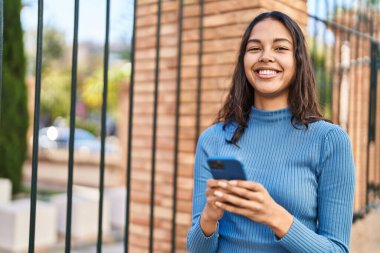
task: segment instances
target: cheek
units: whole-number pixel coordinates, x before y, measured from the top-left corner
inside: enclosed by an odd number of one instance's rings
[[[249,74],[252,70],[253,62],[252,57],[250,57],[246,55],[244,58],[244,67],[245,73],[248,77],[249,75]]]
[[[296,69],[296,63],[295,59],[289,59],[285,62],[284,63],[284,67],[285,65],[288,73],[288,77],[289,75],[292,79],[295,75]]]

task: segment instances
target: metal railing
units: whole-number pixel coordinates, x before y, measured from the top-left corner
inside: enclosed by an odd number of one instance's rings
[[[38,155],[38,137],[40,108],[41,79],[42,59],[43,18],[44,0],[38,0],[38,21],[37,44],[36,71],[35,99],[33,135],[33,144],[32,167],[31,198],[30,221],[29,244],[29,253],[34,252],[35,245],[35,227],[36,213],[37,191]],[[78,48],[79,0],[75,0],[74,15],[74,32],[72,56],[71,98],[70,111],[70,127],[68,169],[67,196],[66,224],[65,243],[65,253],[71,252],[71,237],[72,215],[73,186],[74,166],[74,146],[75,124],[76,104],[77,82]],[[106,115],[107,107],[108,75],[109,48],[110,14],[110,1],[107,0],[106,11],[106,25],[104,51],[103,82],[103,90],[101,120],[101,141],[100,164],[99,201],[98,224],[98,229],[96,251],[102,253],[102,239],[104,180],[105,154]],[[126,226],[126,240],[125,252],[128,252],[128,226]],[[131,97],[133,102],[133,66],[132,68]],[[130,176],[130,166],[128,166],[128,180]],[[126,211],[129,218],[129,203]],[[129,182],[127,187],[129,189]]]
[[[37,184],[38,162],[38,138],[36,138],[39,133],[39,122],[40,106],[41,84],[42,55],[42,45],[43,23],[43,7],[44,1],[40,0],[38,2],[38,19],[37,42],[36,69],[35,92],[34,115],[33,136],[32,165],[32,171],[31,194],[30,223],[29,232],[29,253],[33,253],[35,248],[35,232],[36,214],[37,192]]]
[[[365,192],[365,196],[356,195],[357,200],[362,203],[356,210],[354,219],[363,216],[374,202],[380,196],[376,189],[380,189],[380,178],[370,178],[370,170],[380,170],[380,166],[376,164],[370,168],[370,163],[376,158],[371,155],[370,148],[380,141],[376,139],[376,117],[377,89],[378,83],[377,74],[379,67],[379,30],[378,25],[380,13],[380,1],[320,1],[314,0],[312,4],[314,4],[314,13],[307,13],[312,27],[312,42],[311,53],[318,85],[320,98],[324,111],[334,122],[338,123],[354,137],[352,141],[355,147],[362,141],[362,137],[357,137],[353,131],[359,129],[360,121],[368,121],[367,129],[363,129],[367,134],[366,146],[364,149],[365,165],[358,161],[357,168],[361,177],[365,177],[365,184],[359,183],[359,192]],[[361,92],[360,87],[369,87],[369,93],[362,96],[368,96],[367,108],[363,108],[364,112],[368,110],[368,118],[361,117],[351,124],[352,129],[348,129],[350,124],[348,117],[349,110],[355,110],[359,98],[349,99],[349,88],[355,87],[355,93]],[[363,68],[368,68],[370,72],[370,77],[363,76]],[[368,82],[358,87],[357,82]],[[360,114],[353,114],[355,118]],[[374,195],[371,200],[370,195]],[[327,37],[330,32],[330,38]]]
[[[4,0],[0,0],[0,39],[0,100],[2,97],[2,86],[3,78],[2,74],[3,70],[3,32],[4,26],[3,22],[4,12]],[[2,106],[0,102],[0,112],[1,112]],[[1,122],[1,113],[0,114],[0,124]]]

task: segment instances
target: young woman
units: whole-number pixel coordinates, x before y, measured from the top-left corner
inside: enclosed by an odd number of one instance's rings
[[[199,253],[228,252],[291,252],[298,253],[319,252],[349,252],[350,231],[352,222],[355,173],[351,145],[348,135],[339,127],[324,120],[320,112],[316,96],[316,85],[304,37],[300,28],[291,18],[280,12],[268,12],[257,16],[249,25],[243,36],[228,98],[218,116],[217,123],[203,132],[198,141],[195,164],[193,206],[193,222],[187,238],[188,251]],[[247,177],[247,181],[237,180],[230,181],[213,180],[206,160],[211,156],[235,157],[243,163]]]

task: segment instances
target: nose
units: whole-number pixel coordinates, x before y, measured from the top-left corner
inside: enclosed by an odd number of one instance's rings
[[[274,59],[270,51],[271,50],[264,50],[266,49],[262,50],[261,57],[260,55],[259,62],[265,62],[263,63],[269,62],[273,62],[274,60]]]

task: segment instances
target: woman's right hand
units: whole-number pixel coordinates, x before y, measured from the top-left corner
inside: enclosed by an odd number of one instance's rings
[[[217,222],[222,218],[224,210],[220,208],[215,205],[216,199],[214,192],[217,191],[223,191],[218,184],[219,180],[209,179],[211,180],[207,180],[207,186],[208,186],[205,193],[206,195],[206,204],[201,215],[201,219],[200,221],[201,227],[203,231],[206,236],[211,236],[215,231],[217,227]]]

